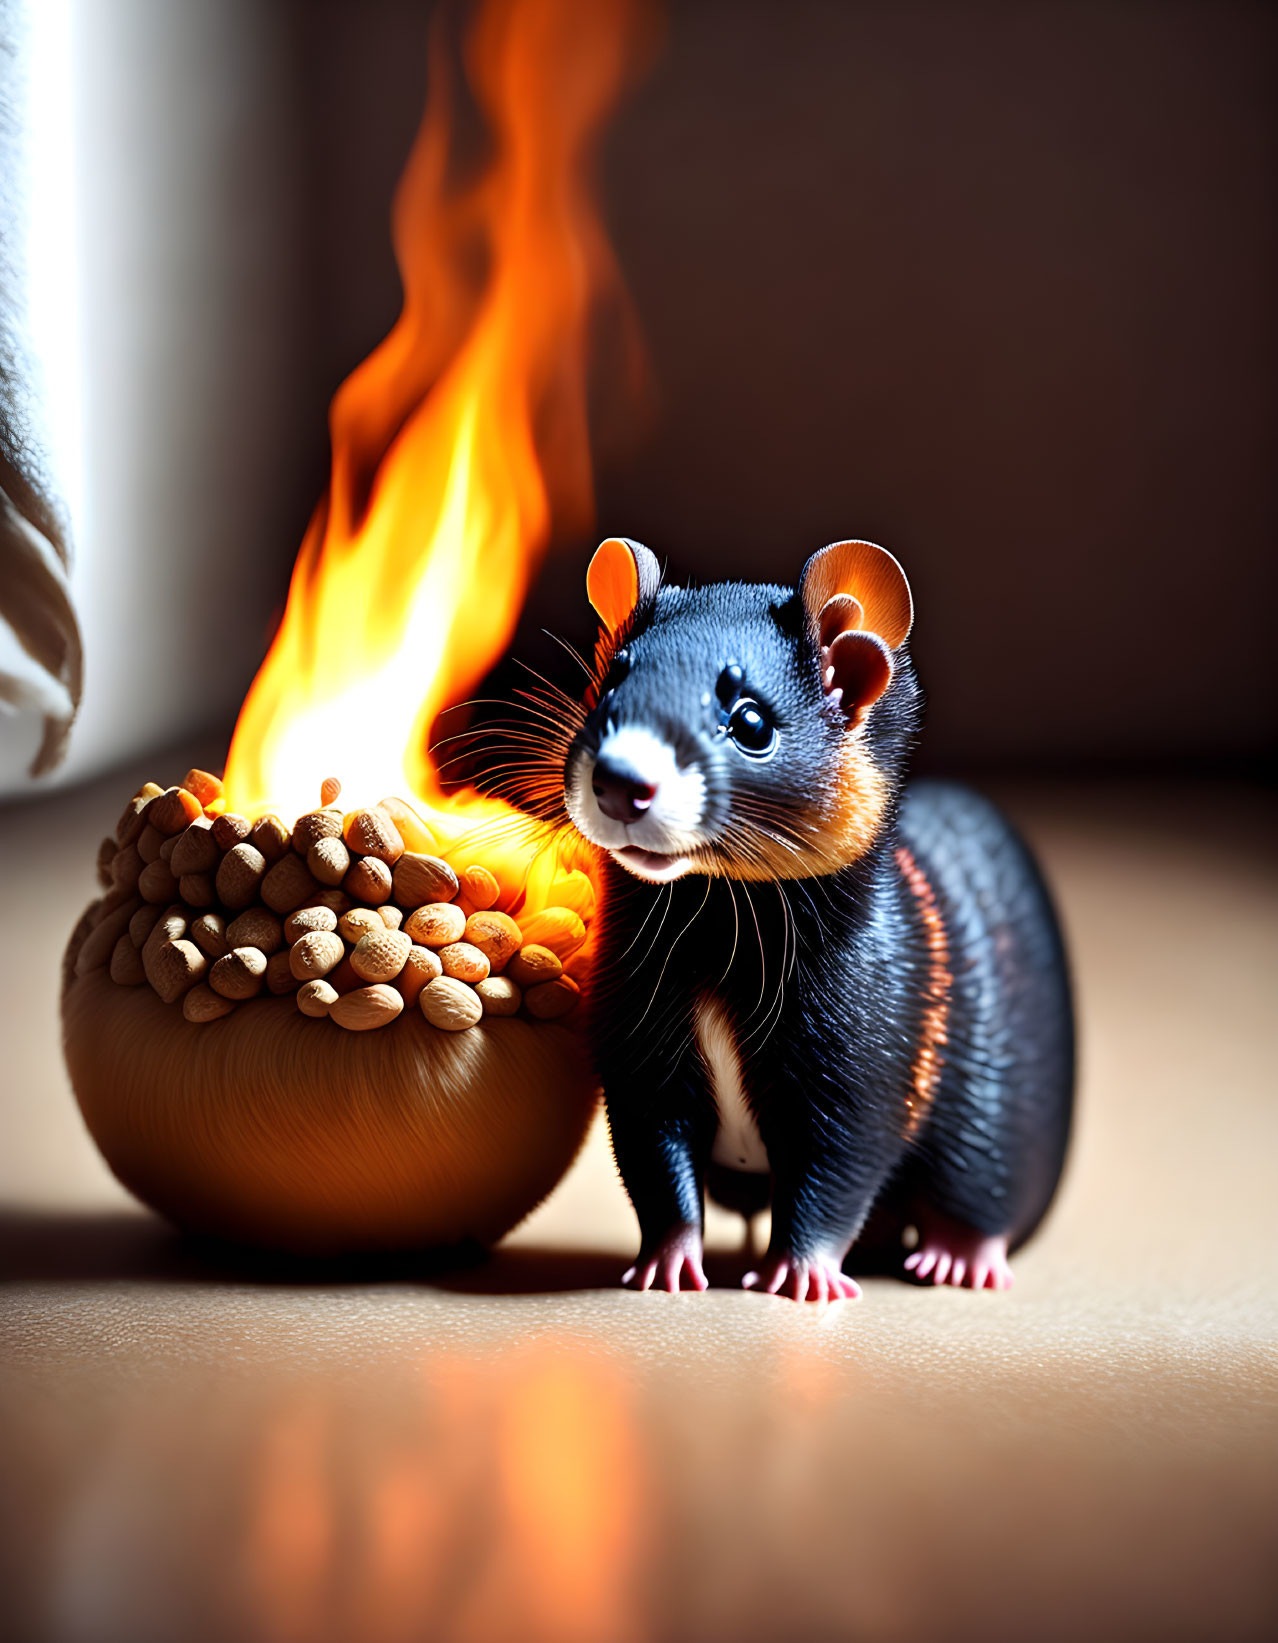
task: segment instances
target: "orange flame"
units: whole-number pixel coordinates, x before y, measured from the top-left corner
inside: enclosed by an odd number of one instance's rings
[[[368,804],[391,792],[415,798],[447,839],[447,811],[498,818],[511,812],[495,800],[444,800],[426,740],[440,710],[467,697],[509,644],[532,577],[553,530],[582,532],[593,524],[593,493],[586,420],[587,325],[602,300],[625,305],[615,261],[592,204],[586,176],[593,142],[648,33],[643,0],[484,0],[467,43],[468,78],[491,127],[493,155],[477,176],[458,184],[450,89],[440,37],[433,42],[427,112],[396,195],[392,228],[405,293],[403,311],[390,335],[341,387],[331,409],[332,481],[298,554],[282,625],[240,713],[224,779],[229,806],[251,816],[273,809],[289,822],[316,805],[320,778],[332,770],[343,778],[345,803]]]

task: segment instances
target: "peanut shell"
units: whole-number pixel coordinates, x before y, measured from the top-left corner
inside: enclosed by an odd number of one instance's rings
[[[188,910],[179,903],[165,909],[155,922],[142,947],[144,963],[149,963],[151,957],[162,947],[186,936],[190,922]]]
[[[454,978],[442,976],[426,984],[419,995],[418,1004],[425,1019],[436,1027],[446,1031],[460,1031],[478,1024],[482,1018],[484,1009],[483,1002],[475,989]]]
[[[222,852],[214,838],[212,825],[205,817],[194,822],[179,835],[175,836],[174,844],[168,859],[170,868],[179,878],[188,874],[205,874],[214,872],[221,859]]]
[[[159,905],[166,905],[178,895],[178,881],[166,863],[158,859],[144,867],[139,877],[137,888],[147,902]]]
[[[523,988],[556,980],[563,972],[563,965],[558,956],[549,949],[535,944],[527,944],[509,960],[504,973]]]
[[[291,848],[291,833],[279,817],[273,814],[267,814],[257,819],[253,824],[248,839],[261,853],[270,865],[280,860]]]
[[[508,915],[492,909],[473,913],[465,922],[465,939],[485,954],[492,972],[500,973],[518,950],[528,939],[520,926]]]
[[[260,851],[246,842],[240,842],[228,851],[218,868],[215,881],[217,894],[223,905],[231,911],[246,908],[256,900],[268,866]]]
[[[262,988],[267,967],[266,955],[251,946],[235,947],[214,963],[209,973],[209,986],[223,997],[239,1001],[256,997]]]
[[[472,984],[484,979],[490,974],[491,967],[488,957],[476,946],[468,942],[463,941],[448,944],[438,950],[444,976]]]
[[[320,978],[304,983],[297,991],[297,1002],[299,1010],[305,1015],[315,1018],[327,1017],[331,1007],[340,996],[327,980]]]
[[[282,915],[291,913],[312,897],[317,887],[304,862],[297,854],[290,853],[272,865],[263,878],[260,891],[262,901],[272,910]]]
[[[177,785],[168,789],[152,801],[146,812],[147,823],[157,829],[160,834],[168,836],[181,832],[193,821],[203,814],[203,806],[193,793]]]
[[[352,967],[360,978],[367,983],[389,983],[399,974],[413,945],[409,937],[401,931],[390,930],[383,927],[379,933],[371,932],[361,937],[350,956]]]
[[[352,853],[380,860],[390,868],[403,855],[405,848],[404,842],[388,812],[380,806],[353,811],[345,817],[342,832],[344,840]]]
[[[290,966],[293,976],[300,982],[324,977],[342,961],[345,955],[345,947],[339,935],[326,931],[311,931],[300,938],[290,949]]]
[[[474,910],[487,910],[495,905],[500,894],[500,885],[494,874],[485,866],[477,864],[466,867],[460,875],[460,891],[472,902]]]
[[[343,881],[342,888],[357,902],[361,902],[374,906],[380,905],[390,898],[392,886],[391,872],[384,862],[374,857],[357,857]]]
[[[151,802],[162,794],[163,789],[153,782],[148,782],[129,802],[119,820],[116,830],[116,842],[121,846],[134,842],[146,824],[145,813]]]
[[[298,910],[288,915],[283,924],[283,939],[290,946],[303,936],[314,931],[334,932],[338,927],[337,915],[330,909],[324,907],[310,906]]]
[[[248,818],[233,812],[223,812],[212,821],[212,831],[214,839],[222,851],[230,850],[236,845],[248,839],[252,829]]]
[[[277,952],[283,944],[283,933],[280,919],[264,907],[253,907],[240,914],[226,926],[225,936],[230,948],[249,947],[258,949],[268,957]]]
[[[217,993],[207,983],[201,982],[193,986],[183,997],[183,1016],[189,1021],[195,1023],[207,1023],[232,1013],[236,1006],[235,1001]]]
[[[307,866],[313,877],[323,885],[334,887],[341,884],[351,865],[350,854],[342,839],[335,837],[326,837],[318,840],[311,846],[306,855]]]
[[[190,922],[187,910],[178,904],[164,910],[153,926],[142,947],[144,967],[150,980],[150,966],[156,954],[164,947],[186,936]]]
[[[393,878],[395,899],[402,908],[414,908],[430,903],[449,901],[457,894],[459,886],[457,875],[447,862],[438,857],[406,851],[395,864]]]
[[[135,948],[141,949],[162,915],[162,909],[149,904],[142,904],[129,920],[128,933]]]
[[[189,940],[166,941],[153,950],[148,958],[144,948],[144,963],[147,979],[165,1004],[172,1004],[204,976],[208,966],[206,956]]]
[[[162,834],[153,826],[149,824],[142,829],[135,842],[135,846],[144,865],[150,864],[160,858],[161,848],[166,836]]]
[[[394,980],[394,985],[404,998],[406,1005],[416,1004],[423,987],[442,974],[442,966],[437,952],[419,945],[411,945],[404,966]]]
[[[465,932],[466,921],[458,908],[452,902],[438,902],[419,907],[405,919],[402,928],[414,943],[431,948],[439,948],[461,939]]]
[[[500,976],[490,976],[478,982],[474,989],[482,1002],[485,1015],[501,1017],[516,1015],[522,1003],[522,990],[506,973]]]
[[[210,908],[216,905],[217,895],[214,877],[208,873],[189,873],[178,878],[178,895],[182,901],[193,908]]]
[[[329,1018],[345,1029],[352,1031],[372,1030],[388,1024],[402,1012],[404,1005],[403,998],[394,988],[386,985],[371,985],[362,987],[340,996],[329,1006]]]
[[[351,909],[337,920],[336,926],[345,940],[354,945],[364,936],[371,933],[378,934],[384,931],[386,927],[377,910],[365,907],[357,907]]]
[[[192,921],[189,928],[189,936],[211,961],[220,958],[230,951],[230,945],[226,938],[224,917],[219,912],[206,912]]]
[[[315,843],[324,838],[340,838],[342,834],[342,812],[334,807],[324,807],[301,815],[295,823],[292,834],[292,849],[304,858]]]

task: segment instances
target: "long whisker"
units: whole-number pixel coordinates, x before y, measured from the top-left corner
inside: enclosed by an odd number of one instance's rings
[[[519,663],[544,689],[544,697],[520,687],[515,687],[513,694],[532,700],[541,699],[574,709],[577,704],[575,698],[552,681],[524,662]]]
[[[740,925],[739,908],[737,902],[733,882],[730,878],[725,880],[732,903],[734,915],[734,933],[732,947],[726,964],[720,978],[720,985],[726,980],[732,969],[737,951],[740,933]]]
[[[668,949],[652,995],[643,1013],[630,1029],[632,1033],[638,1030],[643,1024],[660,994],[663,981],[675,949],[703,912],[708,901],[713,881],[707,878],[705,894],[702,901]]]
[[[587,678],[592,678],[593,670],[575,646],[561,636],[548,629],[543,628],[542,632],[548,637],[561,646],[567,653],[580,667]]]
[[[641,938],[647,925],[661,903],[663,898],[659,896],[654,898],[653,903],[636,932],[627,946],[618,956],[618,963],[630,953]],[[667,884],[666,889],[666,899],[667,904],[673,895],[673,884]]]
[[[509,709],[512,705],[509,700],[498,698],[475,698],[454,704],[445,711],[452,712],[464,707],[491,705]],[[554,704],[549,704],[546,711],[534,711],[534,716],[556,727],[562,723],[562,719],[556,716],[549,708]],[[531,693],[524,693],[527,698],[532,700]]]

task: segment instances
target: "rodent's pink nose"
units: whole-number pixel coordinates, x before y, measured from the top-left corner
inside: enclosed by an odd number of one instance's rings
[[[601,757],[596,763],[592,777],[592,789],[600,810],[605,817],[627,824],[637,821],[650,807],[657,793],[657,786],[641,779],[631,767]]]

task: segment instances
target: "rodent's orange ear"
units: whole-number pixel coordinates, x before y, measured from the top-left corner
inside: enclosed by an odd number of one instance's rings
[[[660,567],[655,556],[643,545],[624,538],[608,538],[595,551],[587,572],[587,591],[590,602],[609,633],[616,633],[623,628],[638,607],[654,598],[660,583]]]
[[[839,634],[822,654],[824,687],[829,694],[840,692],[840,704],[850,725],[859,724],[888,688],[893,675],[892,655],[885,643],[877,634],[863,631],[846,631]]]
[[[892,553],[867,541],[845,541],[828,545],[808,559],[798,584],[813,635],[819,645],[829,646],[839,631],[863,630],[880,636],[891,651],[905,640],[913,623],[912,595],[904,572]],[[860,620],[850,620],[835,631],[836,610],[839,617],[856,615],[841,604],[845,596],[861,608]]]

